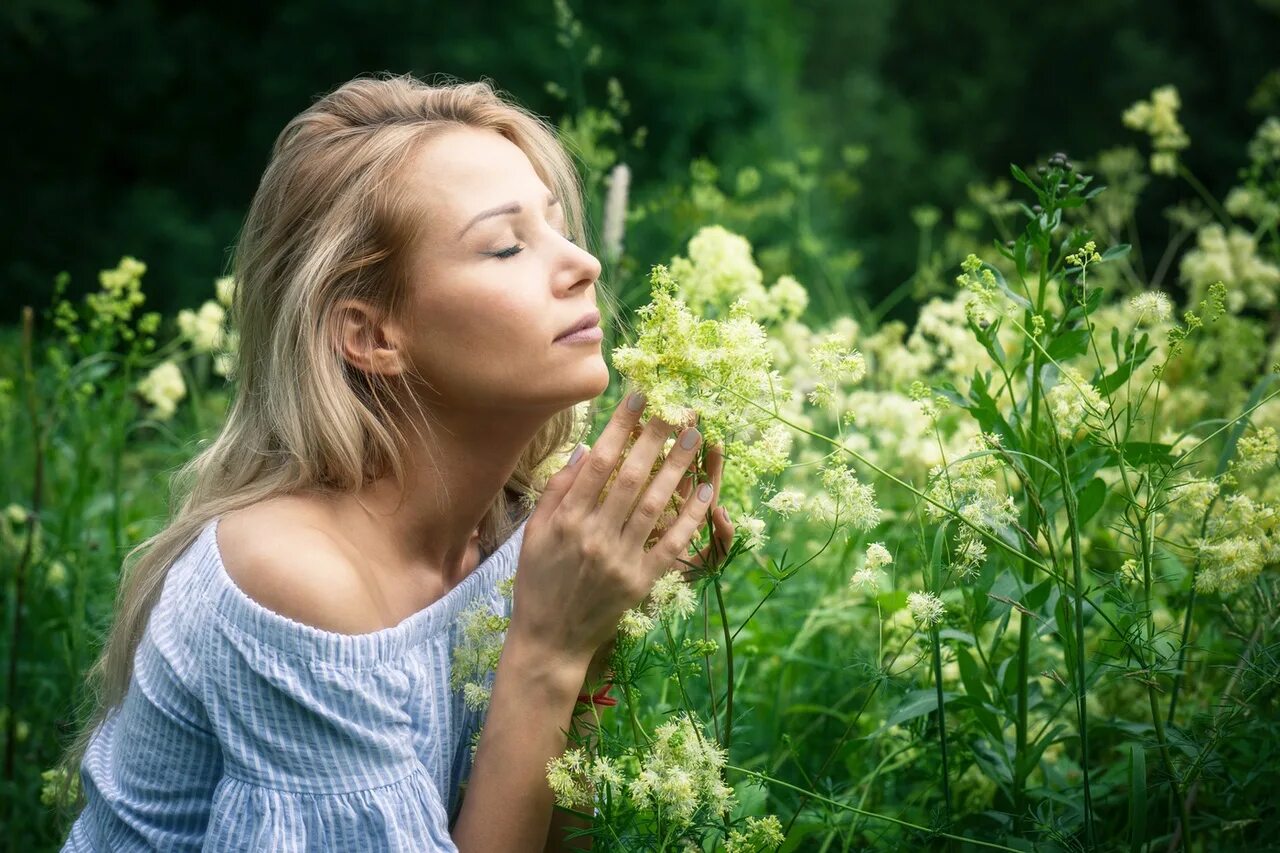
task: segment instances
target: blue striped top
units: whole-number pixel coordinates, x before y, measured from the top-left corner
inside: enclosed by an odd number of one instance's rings
[[[326,851],[331,850],[456,851],[448,830],[459,801],[459,784],[470,774],[470,741],[484,713],[469,711],[450,683],[452,648],[460,637],[458,614],[479,602],[508,617],[511,607],[496,585],[514,574],[527,520],[447,595],[391,628],[359,635],[333,633],[300,623],[264,607],[237,587],[221,563],[214,518],[172,564],[135,656],[133,675],[123,704],[96,731],[79,772],[86,802],[63,847],[64,851],[202,850]]]

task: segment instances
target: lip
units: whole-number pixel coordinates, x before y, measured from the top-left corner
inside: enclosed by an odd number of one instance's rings
[[[578,321],[555,338],[556,341],[563,339],[577,332],[599,326],[601,316],[599,310],[592,310],[581,317]]]

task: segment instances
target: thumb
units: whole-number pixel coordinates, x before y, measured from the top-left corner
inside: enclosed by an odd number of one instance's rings
[[[579,443],[571,455],[568,463],[548,480],[536,504],[535,509],[530,518],[530,522],[552,514],[556,509],[576,479],[578,471],[582,468],[581,462],[589,450],[586,445]]]

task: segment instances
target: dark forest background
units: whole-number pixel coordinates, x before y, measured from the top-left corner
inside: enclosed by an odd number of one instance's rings
[[[946,217],[965,202],[968,185],[1009,174],[1009,163],[1031,164],[1058,150],[1082,157],[1124,140],[1146,152],[1149,141],[1119,124],[1122,110],[1161,84],[1175,84],[1183,98],[1182,118],[1193,142],[1183,160],[1217,198],[1232,184],[1261,111],[1276,111],[1276,84],[1261,85],[1280,63],[1280,2],[1025,2],[942,4],[920,0],[571,3],[582,30],[576,46],[557,38],[559,15],[551,0],[486,4],[374,0],[190,3],[11,0],[0,11],[0,44],[7,196],[1,215],[0,325],[15,323],[21,304],[48,305],[55,274],[68,270],[73,296],[95,286],[96,272],[129,253],[148,262],[148,308],[170,313],[207,297],[214,277],[225,272],[239,223],[280,128],[319,95],[361,72],[390,71],[489,80],[535,111],[557,122],[588,104],[605,104],[609,77],[617,78],[630,105],[625,131],[645,128],[643,145],[628,150],[634,201],[688,180],[692,160],[708,158],[726,180],[738,168],[816,146],[836,161],[847,146],[866,146],[854,192],[814,213],[822,231],[861,259],[843,285],[873,303],[912,273],[919,235],[909,211],[931,203]],[[1158,201],[1168,182],[1152,186],[1140,229],[1158,239],[1165,231]],[[582,60],[586,44],[598,44],[590,65]],[[653,263],[670,246],[655,241]]]

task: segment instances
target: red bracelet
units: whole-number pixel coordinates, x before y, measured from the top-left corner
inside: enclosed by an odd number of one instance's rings
[[[581,693],[577,699],[577,703],[592,706],[598,705],[611,707],[617,705],[617,699],[607,696],[614,685],[610,682],[606,682],[603,686],[593,694]]]

